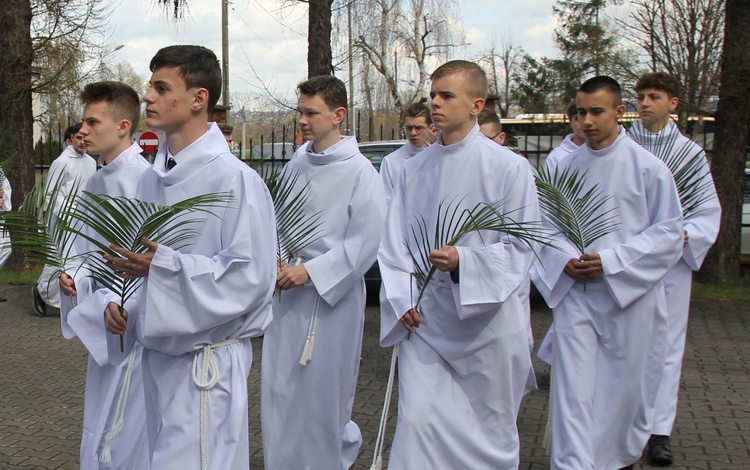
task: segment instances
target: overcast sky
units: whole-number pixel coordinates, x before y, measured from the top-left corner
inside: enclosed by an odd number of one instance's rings
[[[306,77],[306,4],[302,3],[296,5],[278,0],[235,0],[230,3],[229,22],[230,52],[230,95],[242,93],[249,95],[257,92],[261,82],[255,78],[250,66],[254,68],[266,84],[281,96],[293,96],[294,85]],[[156,0],[123,0],[111,11],[110,22],[112,47],[125,46],[113,53],[112,62],[129,61],[140,76],[149,78],[148,63],[158,48],[173,44],[196,44],[209,47],[221,58],[221,0],[189,0],[189,10],[182,21],[175,22]],[[494,39],[510,34],[514,42],[533,55],[556,56],[552,38],[556,22],[551,10],[555,0],[459,0],[460,19],[470,46],[454,53],[454,58],[470,58],[489,47]]]

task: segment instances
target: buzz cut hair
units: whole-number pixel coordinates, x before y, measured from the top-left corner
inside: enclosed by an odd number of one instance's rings
[[[477,121],[480,126],[488,123],[492,125],[495,133],[499,133],[502,132],[502,124],[498,116],[495,112],[490,109],[483,109],[478,116]]]
[[[113,120],[118,121],[125,119],[129,121],[131,125],[129,131],[131,138],[138,126],[140,117],[140,101],[138,95],[133,88],[124,83],[112,81],[101,81],[86,85],[80,94],[79,97],[84,106],[101,102],[105,102],[111,106]]]
[[[600,76],[596,76],[587,80],[579,87],[578,91],[587,94],[594,93],[603,90],[607,91],[611,96],[612,94],[614,108],[615,107],[622,105],[622,92],[621,87],[617,81],[611,77],[602,75]]]
[[[486,99],[489,92],[489,88],[487,78],[485,72],[480,66],[473,62],[464,60],[454,60],[445,63],[439,67],[431,74],[430,78],[433,82],[439,79],[450,75],[459,74],[463,75],[466,79],[465,91],[473,98],[479,98]]]
[[[330,75],[319,75],[297,84],[297,90],[301,95],[310,96],[320,95],[323,100],[330,110],[341,107],[348,109],[347,95],[347,91],[343,82],[339,79]]]
[[[654,89],[666,92],[670,99],[679,96],[680,90],[679,80],[675,77],[664,72],[653,72],[642,75],[637,82],[634,89],[637,92],[648,89]]]
[[[426,98],[422,98],[419,102],[411,104],[406,110],[404,115],[409,118],[413,118],[424,117],[427,124],[429,125],[433,123],[432,121],[430,109],[425,105]]]
[[[165,66],[178,68],[179,75],[184,79],[187,89],[196,88],[205,88],[208,92],[208,104],[207,113],[211,113],[217,103],[222,91],[222,78],[220,64],[214,52],[202,46],[188,45],[175,45],[165,47],[159,50],[150,62],[149,69],[152,73]]]

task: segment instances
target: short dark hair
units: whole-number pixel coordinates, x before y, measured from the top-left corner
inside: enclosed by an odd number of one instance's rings
[[[82,122],[80,122],[70,126],[65,130],[64,135],[64,140],[71,140],[75,134],[77,134],[80,130],[82,126]]]
[[[566,110],[566,114],[567,114],[569,120],[570,120],[575,116],[577,115],[577,105],[575,101],[572,101],[568,106]]]
[[[159,50],[151,60],[149,68],[152,73],[160,68],[167,66],[177,67],[180,75],[184,80],[187,88],[204,88],[208,90],[209,100],[207,112],[210,114],[218,100],[222,90],[222,79],[219,61],[213,51],[202,46],[186,45],[176,45],[165,47]]]
[[[483,109],[479,114],[477,120],[480,126],[484,124],[488,123],[492,124],[494,128],[496,133],[502,132],[502,124],[498,116],[495,112],[490,109]]]
[[[454,60],[445,63],[439,67],[432,73],[430,77],[432,81],[442,78],[449,75],[458,74],[463,74],[467,79],[467,94],[475,98],[479,98],[486,99],[489,92],[488,82],[484,70],[474,62],[462,60]]]
[[[613,104],[615,107],[622,104],[622,92],[619,83],[611,77],[602,75],[603,76],[596,76],[587,80],[579,87],[578,91],[584,93],[590,94],[598,91],[605,90],[611,94],[613,98]]]
[[[421,116],[425,118],[425,120],[428,125],[433,123],[430,110],[425,104],[427,98],[423,98],[420,102],[414,103],[407,108],[405,112],[405,117],[413,118],[417,118]]]
[[[90,104],[102,102],[108,103],[112,109],[113,118],[116,120],[126,119],[131,122],[130,131],[130,136],[133,135],[138,125],[140,117],[140,100],[137,93],[128,85],[124,83],[111,81],[101,81],[99,82],[91,83],[85,86],[79,97],[84,106]]]
[[[634,87],[635,91],[638,92],[647,89],[654,89],[666,92],[670,98],[678,97],[680,92],[680,85],[677,78],[669,74],[662,72],[654,72],[650,73],[647,73],[641,76]]]
[[[347,91],[343,82],[337,78],[330,75],[319,75],[311,78],[298,84],[297,89],[300,94],[308,96],[313,96],[320,94],[326,105],[332,110],[339,107],[347,109],[348,105],[347,100]]]

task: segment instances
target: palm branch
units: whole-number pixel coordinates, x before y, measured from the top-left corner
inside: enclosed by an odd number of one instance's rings
[[[5,175],[2,166],[0,166],[0,188],[1,188],[5,181]]]
[[[551,170],[545,167],[535,175],[541,210],[544,216],[560,231],[569,239],[582,255],[586,253],[587,248],[596,240],[618,229],[620,224],[616,208],[612,208],[603,212],[598,209],[613,197],[603,194],[596,184],[585,191],[587,172],[581,174],[578,169],[574,170],[567,168],[561,171],[557,168]]]
[[[64,272],[67,263],[78,256],[72,254],[74,234],[68,229],[77,224],[70,215],[80,200],[78,196],[79,182],[75,182],[69,194],[58,202],[57,197],[60,193],[62,174],[54,181],[40,180],[27,195],[18,211],[10,212],[5,215],[4,223],[6,228],[14,233],[13,246],[26,251],[27,255],[31,261],[53,267],[56,275]]]
[[[705,159],[703,150],[689,139],[685,140],[681,139],[682,135],[677,132],[668,132],[668,126],[656,133],[648,132],[644,126],[637,127],[633,126],[630,132],[631,137],[638,143],[664,162],[672,174],[677,188],[683,212],[683,217],[687,218],[698,211],[699,207],[705,202],[714,198],[713,183],[711,179],[706,177],[702,170],[705,164]]]
[[[274,179],[269,187],[270,192],[273,200],[276,217],[277,233],[277,260],[280,264],[291,256],[295,255],[315,241],[322,235],[321,227],[322,223],[322,210],[312,214],[305,214],[305,207],[311,198],[309,181],[296,191],[299,173],[286,172]]]
[[[464,198],[454,198],[447,202],[445,198],[438,204],[436,221],[434,229],[430,230],[424,217],[420,215],[410,228],[413,245],[408,244],[409,236],[405,244],[415,270],[411,274],[420,289],[414,309],[418,309],[427,287],[438,269],[429,262],[429,255],[432,250],[441,248],[447,245],[453,246],[468,234],[477,232],[481,239],[481,232],[499,232],[509,237],[514,237],[535,252],[534,244],[549,245],[549,240],[538,221],[518,222],[512,218],[513,213],[518,212],[520,208],[504,213],[500,211],[504,202],[500,200],[490,203],[480,202],[470,209],[460,209]]]
[[[102,255],[119,256],[109,245],[116,245],[136,253],[142,253],[148,250],[140,241],[144,237],[150,240],[177,250],[190,245],[193,240],[200,235],[200,219],[190,219],[185,213],[202,212],[213,215],[212,209],[225,207],[231,199],[228,193],[212,193],[186,199],[170,206],[162,206],[132,198],[118,197],[96,194],[84,191],[79,203],[71,212],[71,217],[77,222],[75,228],[69,226],[68,230],[91,244],[93,249],[85,253],[89,261],[90,277],[120,297],[120,314],[122,315],[126,301],[132,297],[143,282],[143,278],[129,279],[120,278],[106,263]]]

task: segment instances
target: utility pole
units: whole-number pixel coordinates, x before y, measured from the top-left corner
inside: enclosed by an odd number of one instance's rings
[[[223,95],[222,103],[228,110],[230,105],[229,94],[229,59],[228,36],[228,0],[222,0],[222,70],[223,82],[222,97]]]
[[[354,104],[353,68],[353,63],[352,19],[352,14],[351,9],[353,0],[350,0],[347,5],[348,36],[349,85],[349,103],[347,117],[347,125],[348,135],[352,136],[355,135],[352,126],[352,115],[355,111]]]

